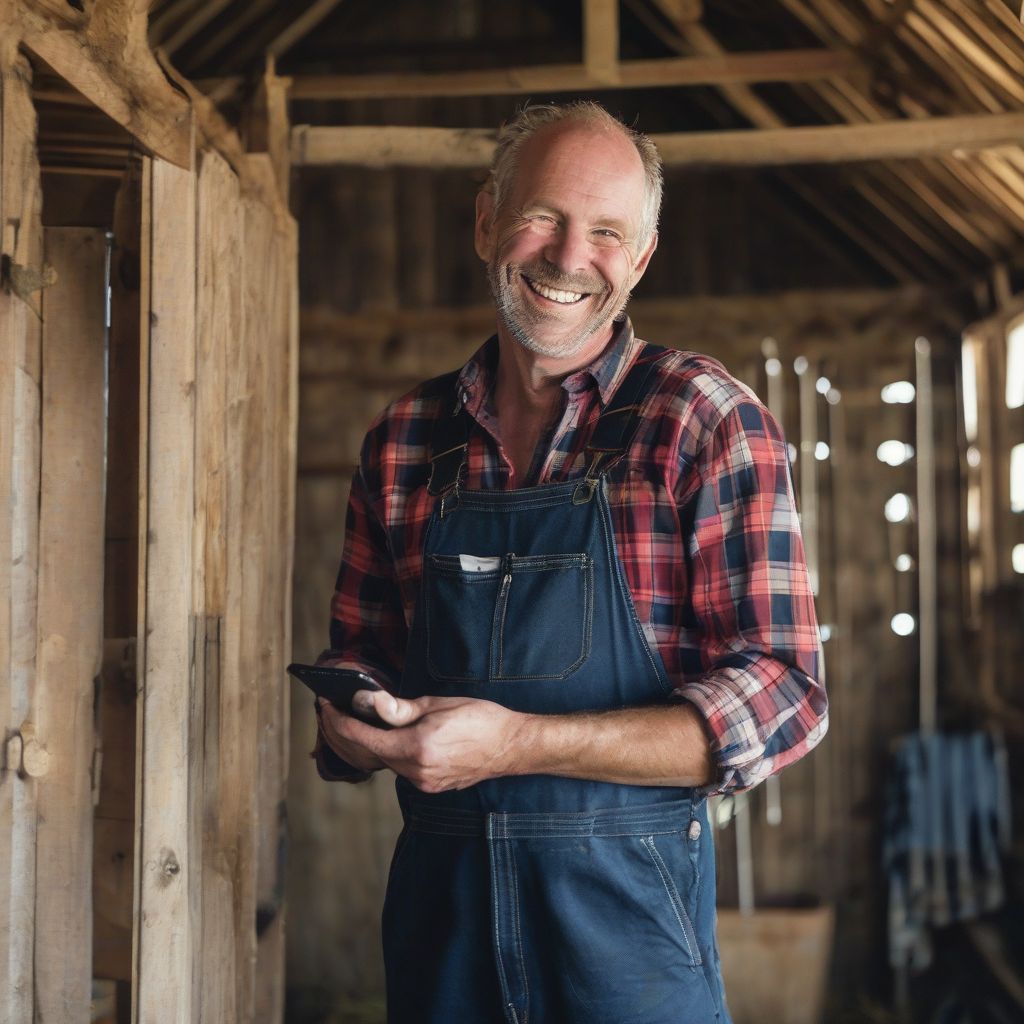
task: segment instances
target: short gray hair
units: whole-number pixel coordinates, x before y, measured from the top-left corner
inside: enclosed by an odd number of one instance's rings
[[[484,188],[492,194],[496,212],[508,194],[517,169],[520,151],[525,143],[543,127],[560,123],[598,127],[618,131],[634,145],[642,162],[645,179],[645,190],[640,227],[640,245],[645,246],[656,231],[661,207],[663,186],[662,161],[655,145],[648,136],[626,125],[596,102],[579,100],[564,104],[527,104],[520,108],[513,119],[503,125],[499,132],[496,149]]]

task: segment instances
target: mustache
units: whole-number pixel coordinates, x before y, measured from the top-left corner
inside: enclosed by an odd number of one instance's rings
[[[582,274],[566,274],[559,267],[542,258],[526,264],[520,264],[516,268],[520,274],[528,278],[533,282],[557,290],[592,294],[603,292],[606,287],[601,279]]]

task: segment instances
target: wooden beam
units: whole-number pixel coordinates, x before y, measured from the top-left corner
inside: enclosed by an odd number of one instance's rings
[[[496,144],[496,132],[485,129],[453,129],[429,127],[328,127],[297,125],[292,130],[292,164],[297,165],[352,165],[372,167],[403,166],[421,167],[476,168],[489,166]]]
[[[587,75],[596,81],[609,84],[617,84],[619,80],[619,23],[618,0],[583,0],[583,60]]]
[[[153,26],[151,33],[154,47],[159,45],[167,54],[173,54],[179,50],[212,21],[230,4],[232,0],[208,0],[208,2],[197,4],[194,13],[190,13],[186,19],[169,35],[165,37],[161,27]]]
[[[129,18],[114,4],[119,13],[97,13],[88,26],[73,30],[53,24],[51,13],[38,3],[22,7],[22,41],[29,50],[48,64],[57,74],[128,131],[149,151],[180,167],[188,167],[192,156],[188,148],[192,140],[190,103],[165,78],[148,47],[145,37],[145,12],[135,11]]]
[[[875,160],[910,159],[1020,145],[1024,134],[1024,112],[911,120],[894,120],[878,123],[769,129],[756,132],[719,132],[681,133],[654,137],[667,165],[694,164],[700,165],[769,166],[808,163],[845,163]]]
[[[509,95],[590,91],[609,87],[607,83],[592,76],[584,65],[568,64],[427,74],[304,75],[294,77],[292,99],[334,99],[439,96]],[[853,51],[810,49],[731,54],[720,56],[627,61],[619,63],[616,88],[674,87],[721,84],[727,82],[794,82],[849,75],[861,67],[861,58]]]
[[[816,338],[822,352],[847,343],[837,325],[859,333],[865,344],[871,344],[872,330],[897,322],[932,329],[938,319],[950,330],[956,329],[955,313],[935,302],[926,288],[913,284],[891,289],[834,289],[800,290],[777,293],[632,300],[627,310],[634,323],[655,324],[659,332],[696,343],[708,335],[717,345],[722,337],[744,345],[741,335],[800,338],[802,344]],[[381,359],[379,346],[372,343],[407,334],[429,344],[449,345],[452,338],[467,334],[484,337],[494,328],[495,307],[488,303],[464,307],[444,306],[342,313],[326,306],[302,307],[300,325],[303,342],[301,350],[302,378],[314,378],[331,371],[332,352],[336,354],[338,337],[358,342],[360,356],[375,364]],[[359,373],[347,354],[339,371],[349,374]]]
[[[1020,145],[1024,132],[1024,112],[1016,112],[861,124],[779,128],[757,131],[685,132],[652,136],[666,166],[771,166],[848,163],[876,160],[915,159],[940,155],[959,155],[975,151]],[[489,166],[496,138],[490,130],[399,127],[298,126],[292,131],[292,160],[295,165],[413,166],[443,168]]]
[[[304,38],[318,25],[340,4],[343,0],[314,0],[306,10],[265,46],[265,52],[274,58],[279,57]]]
[[[695,25],[700,22],[703,12],[703,5],[702,0],[654,0],[654,4],[673,25],[680,29],[686,26]]]

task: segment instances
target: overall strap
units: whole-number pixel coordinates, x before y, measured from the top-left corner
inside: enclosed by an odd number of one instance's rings
[[[472,424],[471,418],[464,408],[458,383],[458,371],[445,376],[438,383],[444,405],[440,417],[435,421],[430,442],[430,456],[431,472],[428,484],[428,493],[432,496],[442,495],[442,514],[446,514],[446,504],[457,505],[459,481],[466,463],[469,436]]]
[[[592,498],[601,476],[626,453],[641,422],[643,408],[649,392],[650,383],[659,362],[670,350],[664,347],[645,343],[643,349],[616,390],[597,422],[590,443],[586,446],[587,472],[575,489],[572,500],[576,504],[584,504]]]

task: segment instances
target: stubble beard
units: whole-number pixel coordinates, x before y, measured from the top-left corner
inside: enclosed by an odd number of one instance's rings
[[[493,260],[487,266],[487,276],[500,322],[514,340],[528,350],[536,354],[553,358],[570,357],[579,352],[593,336],[623,314],[630,298],[630,291],[626,291],[619,301],[610,307],[596,309],[576,330],[554,342],[546,342],[538,339],[536,331],[555,322],[554,317],[526,304],[512,286],[514,278],[523,275],[559,290],[596,293],[604,288],[595,288],[594,283],[563,274],[558,268],[546,263],[539,266],[510,267]]]

